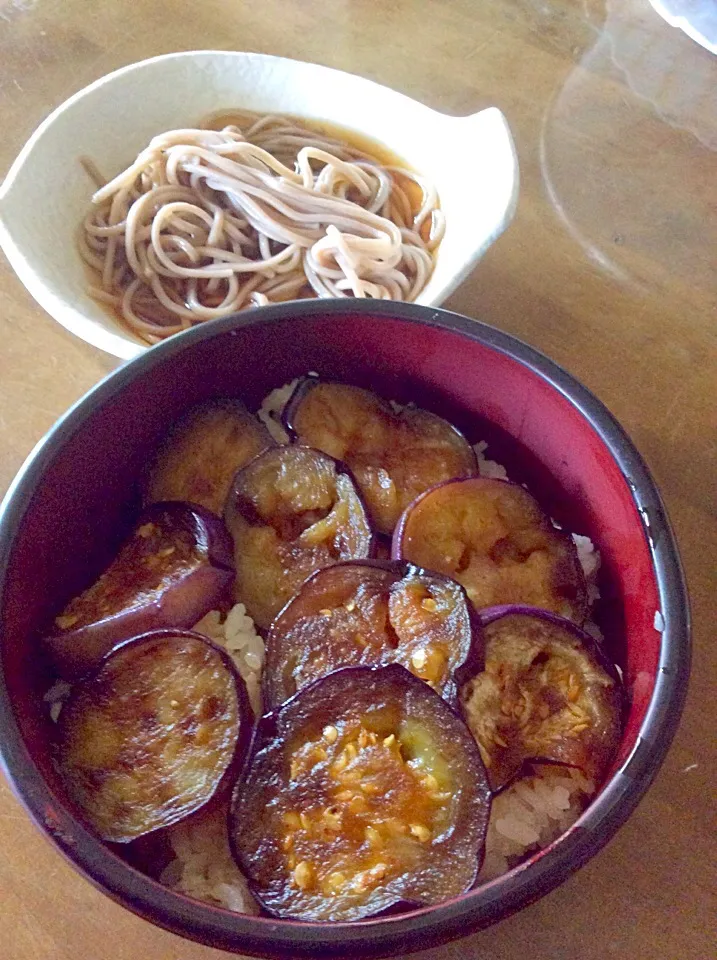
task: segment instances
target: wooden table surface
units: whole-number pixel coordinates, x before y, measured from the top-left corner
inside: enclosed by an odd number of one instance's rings
[[[314,61],[366,75],[449,113],[463,114],[494,104],[505,112],[516,139],[523,185],[516,220],[447,305],[517,335],[554,358],[591,388],[622,422],[648,462],[662,491],[681,546],[692,599],[695,651],[688,705],[674,745],[654,786],[626,826],[596,859],[550,896],[494,928],[421,958],[490,957],[494,960],[708,959],[717,955],[715,752],[717,724],[717,581],[717,93],[717,58],[662,21],[646,0],[330,0],[259,0],[0,0],[0,175],[4,174],[25,140],[51,109],[90,81],[124,64],[160,53],[199,47],[252,50]],[[0,956],[5,960],[218,960],[223,955],[163,932],[110,902],[72,871],[30,823],[5,783],[0,781]],[[115,366],[116,360],[77,340],[42,312],[4,261],[0,262],[0,494],[32,447],[65,409]]]

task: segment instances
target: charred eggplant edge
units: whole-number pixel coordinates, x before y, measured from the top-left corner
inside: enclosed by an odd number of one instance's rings
[[[404,510],[398,520],[391,539],[391,558],[395,560],[404,559],[403,554],[402,542],[405,536],[405,529],[412,511],[426,498],[438,490],[451,484],[470,483],[481,480],[499,483],[519,489],[528,494],[537,504],[551,526],[553,533],[558,537],[571,545],[571,549],[575,556],[575,561],[581,584],[581,596],[577,606],[582,616],[581,624],[586,621],[589,611],[589,604],[586,578],[577,554],[577,549],[570,532],[554,526],[547,511],[531,491],[509,479],[477,476],[453,478],[439,482],[416,497]]]
[[[471,634],[470,648],[465,658],[452,672],[452,677],[442,698],[450,705],[454,712],[458,712],[460,687],[471,678],[483,670],[485,661],[485,644],[483,634],[483,626],[479,614],[461,584],[444,574],[427,569],[402,559],[380,560],[372,558],[361,560],[352,560],[342,561],[317,571],[310,575],[294,595],[277,614],[267,632],[266,637],[267,646],[271,643],[276,624],[299,596],[303,588],[326,570],[349,567],[366,567],[393,574],[398,582],[408,576],[425,576],[455,586],[464,600],[468,614]],[[265,669],[261,681],[262,706],[266,713],[271,713],[283,704],[271,703],[266,694],[269,679]],[[338,666],[327,672],[324,677],[341,669],[355,669],[358,665]],[[310,682],[304,689],[324,678],[320,677]]]
[[[252,895],[259,906],[263,917],[279,920],[288,919],[278,915],[265,905],[252,877],[250,869],[236,843],[234,830],[235,812],[246,778],[254,757],[266,741],[277,735],[278,714],[310,690],[336,674],[361,672],[372,673],[379,671],[399,672],[405,682],[405,675],[409,677],[408,683],[426,684],[400,664],[395,663],[383,666],[351,666],[340,668],[313,681],[276,708],[256,719],[251,734],[251,740],[242,770],[233,787],[227,817],[227,829],[230,852],[240,871],[246,880]],[[475,870],[472,882],[466,888],[461,896],[471,892],[481,886],[480,873],[483,865],[493,792],[490,788],[487,772],[484,772],[488,807],[483,831],[475,857]],[[350,922],[355,923],[398,915],[424,907],[422,902],[397,897],[395,901],[373,914],[368,914]],[[442,701],[448,711],[466,730],[472,740],[473,736],[460,711],[449,703],[429,687],[432,693]],[[323,924],[331,921],[300,920],[292,917],[289,921],[295,923]],[[485,769],[476,743],[477,756],[481,769]]]
[[[163,603],[161,597],[133,609],[122,609],[103,618],[74,629],[60,632],[50,629],[41,636],[41,646],[51,665],[54,673],[62,678],[76,682],[93,673],[102,661],[116,646],[152,630],[171,629],[171,624],[150,625],[152,620],[162,619]],[[186,517],[199,552],[205,555],[207,561],[186,574],[186,579],[215,577],[217,581],[210,593],[208,603],[193,609],[188,616],[179,618],[177,630],[186,630],[201,619],[204,614],[215,607],[223,594],[229,590],[234,577],[233,541],[222,518],[200,505],[182,501],[160,501],[142,510],[112,559],[83,590],[89,589],[107,571],[136,529],[144,523],[154,522],[155,515],[168,511],[172,514]],[[105,632],[109,635],[109,649],[85,669],[79,665],[72,649]],[[134,626],[132,621],[150,618],[149,629],[143,629],[141,622]],[[128,635],[123,637],[122,620],[129,620]],[[182,589],[180,581],[167,589],[172,590]],[[142,633],[131,633],[138,628]]]
[[[201,642],[219,655],[222,663],[231,675],[237,696],[237,709],[239,724],[237,739],[232,757],[211,794],[199,807],[173,820],[127,840],[104,840],[65,787],[68,800],[79,819],[107,845],[125,849],[135,841],[158,833],[175,825],[220,800],[233,789],[234,784],[241,778],[250,755],[256,719],[250,701],[245,682],[227,651],[210,638],[194,630],[165,628],[159,628],[119,642],[103,657],[98,666],[77,682],[91,682],[100,672],[112,656],[134,646],[163,639],[186,638]],[[59,724],[57,725],[53,747],[53,753],[56,766],[64,783],[64,776],[59,756]]]
[[[325,381],[319,374],[310,373],[300,379],[286,403],[281,414],[281,424],[288,435],[291,443],[300,443],[300,435],[294,426],[294,422],[300,405],[313,388],[321,384],[343,386],[352,386],[371,394],[379,400],[386,411],[396,417],[401,416],[391,406],[389,401],[379,394],[369,388],[356,384],[331,379]],[[418,406],[417,409],[430,414],[443,421],[453,432],[457,437],[463,440],[471,453],[475,475],[478,476],[478,459],[473,445],[469,443],[464,433],[449,420],[431,410]]]
[[[515,615],[532,617],[557,625],[575,636],[599,665],[615,683],[615,688],[619,701],[619,723],[623,729],[629,707],[628,697],[620,671],[598,640],[574,622],[552,611],[525,604],[504,604],[480,609],[476,614],[483,629],[506,617]],[[553,766],[570,769],[579,769],[573,765],[550,758],[531,757],[524,759],[520,767],[512,777],[499,787],[492,790],[493,796],[499,795],[525,776],[529,776],[533,765]],[[460,689],[459,691],[459,709],[462,715],[463,711],[460,707]],[[473,678],[468,677],[464,683]]]

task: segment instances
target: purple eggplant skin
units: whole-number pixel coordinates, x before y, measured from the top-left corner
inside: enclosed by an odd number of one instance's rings
[[[393,559],[404,559],[430,567],[429,556],[444,574],[460,580],[477,609],[509,604],[522,604],[551,609],[582,626],[588,614],[587,586],[574,542],[569,534],[554,527],[538,502],[524,487],[507,480],[477,476],[443,481],[423,493],[408,505],[397,522],[392,538],[391,555]],[[493,567],[478,567],[478,577],[471,576],[471,543],[466,538],[465,512],[469,505],[474,509],[475,530],[480,531],[496,525],[496,519],[490,516],[491,498],[487,499],[488,516],[482,520],[475,504],[457,502],[476,487],[493,492],[502,491],[518,499],[523,526],[515,521],[515,515],[503,516],[499,511],[497,523],[505,527],[505,535],[494,542],[490,548],[483,544],[475,552]],[[525,575],[514,582],[515,569],[522,568],[522,552],[550,554],[549,568],[540,572],[525,570]],[[450,491],[454,496],[442,503],[433,501],[433,515],[428,514],[433,528],[422,545],[418,533],[426,530],[426,515],[420,528],[416,524],[430,499]],[[449,522],[434,520],[437,511],[448,512],[457,507],[458,522],[452,537]],[[463,534],[463,552],[458,554],[455,541]],[[517,562],[511,567],[513,550]],[[492,569],[494,576],[489,579],[488,574]]]
[[[155,502],[171,500],[198,503],[217,514],[221,514],[234,475],[244,464],[274,443],[264,424],[249,412],[240,400],[225,397],[205,401],[193,407],[171,427],[145,472],[142,492],[145,506]]]
[[[399,899],[384,909],[379,911],[364,919],[376,920],[394,917],[413,911],[420,909],[422,906],[421,902],[402,899]],[[274,915],[265,908],[256,897],[260,911],[259,915],[268,918],[274,919]],[[299,923],[311,923],[311,921],[292,918],[292,922]]]
[[[616,683],[624,697],[624,690],[620,673],[615,664],[607,654],[602,644],[594,637],[581,628],[573,621],[551,611],[525,604],[504,604],[482,609],[476,612],[477,619],[482,629],[507,616],[514,615],[531,616],[556,625],[571,632],[581,643],[600,666]]]
[[[127,849],[129,857],[142,855],[142,849],[162,848],[162,831],[200,810],[205,811],[227,800],[232,787],[245,768],[255,720],[245,684],[227,651],[197,631],[161,629],[123,641],[106,654],[95,671],[75,684],[57,723],[55,748],[58,766],[80,815],[107,842]],[[220,748],[222,763],[198,792],[195,768],[188,781],[197,796],[182,796],[181,771],[176,752],[171,751],[163,779],[161,747],[169,737],[186,737],[193,753],[204,748],[190,742],[196,729],[216,721],[228,725],[217,713],[216,695],[205,688],[204,697],[183,705],[191,714],[180,714],[169,724],[166,719],[167,700],[173,696],[172,683],[191,666],[191,657],[202,657],[201,650],[207,651],[198,666],[203,669],[208,652],[228,675],[224,689],[231,689],[236,696],[236,710],[227,706],[235,716],[227,729],[234,741],[222,738]],[[140,788],[135,803],[127,804],[124,789],[117,809],[125,808],[127,819],[114,822],[102,813],[102,803],[93,811],[93,791],[111,789],[112,777],[138,782],[149,765],[150,786]],[[156,689],[152,687],[151,665],[145,660],[171,643],[179,643],[177,666],[172,672],[161,670]],[[82,752],[84,741],[94,733],[99,739],[101,764],[93,750],[79,767],[71,762],[77,748]],[[92,718],[92,712],[110,712],[109,725],[121,728],[122,737],[108,740],[106,733]],[[182,685],[169,707],[181,710],[186,689]],[[73,743],[72,730],[78,719],[72,713],[78,709],[82,739]],[[116,802],[110,793],[105,800],[113,810]],[[122,752],[135,750],[132,761]],[[147,731],[145,723],[159,725]],[[158,751],[159,759],[153,758],[152,749]],[[162,788],[164,779],[169,789]]]
[[[281,413],[281,423],[291,442],[300,442],[299,435],[294,426],[297,411],[303,400],[313,388],[323,381],[318,374],[310,373],[300,379],[287,401]]]
[[[375,548],[375,531],[371,524],[364,500],[350,470],[342,463],[322,452],[303,445],[296,444],[275,447],[263,452],[236,473],[224,513],[225,522],[234,540],[236,575],[234,590],[235,601],[243,603],[260,631],[266,631],[277,614],[298,590],[305,579],[317,570],[343,560],[371,558]]]
[[[229,818],[229,845],[257,900],[269,916],[315,922],[350,921],[411,910],[458,895],[474,887],[482,864],[492,794],[477,745],[461,718],[435,691],[397,663],[380,667],[346,667],[319,679],[258,721],[243,776],[235,784]],[[387,867],[379,860],[387,858],[394,875],[382,887],[385,871],[367,887],[361,884],[369,871]],[[367,798],[359,808],[344,788],[343,778]],[[377,852],[367,843],[366,825],[380,838],[389,830]],[[325,816],[336,818],[337,832],[325,832]],[[295,867],[307,874],[316,871],[307,889]],[[347,767],[346,754],[359,744]],[[334,872],[336,862],[349,873]],[[292,863],[293,855],[303,857],[299,864]],[[388,799],[398,807],[383,808]],[[428,829],[420,836],[422,820]]]
[[[507,604],[483,609],[478,612],[478,618],[485,633],[487,658],[490,662],[491,627],[510,617],[530,618],[555,627],[573,637],[584,653],[588,662],[596,666],[613,683],[597,690],[593,707],[603,728],[600,742],[591,744],[588,730],[587,743],[581,750],[581,738],[559,738],[554,730],[545,754],[523,752],[522,757],[515,755],[506,762],[498,757],[495,766],[486,760],[494,794],[501,792],[530,771],[535,764],[543,764],[580,769],[587,778],[598,782],[602,780],[617,750],[627,708],[626,694],[619,671],[600,643],[570,620],[550,611],[523,604]],[[465,704],[464,687],[461,691],[461,710],[470,727],[470,713]],[[552,748],[552,756],[547,750]]]
[[[453,477],[470,477],[478,474],[477,455],[464,436],[454,425],[430,411],[409,405],[398,412],[381,396],[368,389],[336,381],[323,381],[318,376],[310,374],[298,383],[282,414],[282,424],[292,442],[310,443],[345,461],[351,468],[366,500],[372,522],[380,534],[391,535],[403,509],[416,497],[432,485]],[[332,397],[332,407],[312,424],[304,424],[304,435],[299,426],[302,405],[317,387],[343,391],[343,398]],[[341,413],[351,425],[342,427]],[[361,437],[359,448],[355,449],[354,438]]]
[[[369,577],[376,572],[385,574],[386,607],[391,592],[396,585],[409,578],[445,587],[455,593],[464,606],[464,635],[461,639],[462,656],[456,658],[457,662],[438,692],[454,709],[458,709],[458,689],[466,681],[484,668],[484,645],[480,618],[461,585],[445,576],[403,561],[369,559],[345,561],[318,571],[308,578],[294,597],[287,603],[274,620],[266,638],[266,661],[262,679],[262,695],[264,711],[268,713],[297,692],[295,688],[287,692],[282,676],[287,651],[281,648],[287,621],[290,629],[302,621],[302,617],[295,615],[306,596],[324,580],[331,581],[343,571],[348,573],[366,571]],[[348,648],[351,655],[330,663],[322,675],[345,667],[365,665],[385,665],[396,660],[390,649],[376,651],[376,658],[371,657],[371,648]],[[299,632],[304,642],[306,626],[302,626]],[[319,678],[315,675],[304,683],[302,687]],[[316,650],[316,643],[310,643],[311,650]],[[320,602],[318,593],[313,602]],[[388,619],[389,612],[387,608],[384,613]]]
[[[164,627],[190,628],[209,611],[217,606],[229,592],[234,576],[233,543],[222,519],[199,505],[172,501],[155,504],[142,513],[131,535],[120,550],[118,558],[148,524],[163,525],[171,532],[175,528],[191,546],[192,557],[174,578],[170,575],[153,588],[146,582],[136,581],[133,595],[131,579],[136,576],[136,568],[125,571],[124,604],[96,617],[81,615],[79,625],[70,624],[65,630],[61,628],[63,617],[57,619],[54,632],[44,638],[43,643],[55,672],[65,680],[75,680],[93,670],[113,647],[124,640]],[[98,580],[85,593],[98,588]],[[117,557],[103,575],[112,570]],[[74,600],[65,609],[71,611]]]

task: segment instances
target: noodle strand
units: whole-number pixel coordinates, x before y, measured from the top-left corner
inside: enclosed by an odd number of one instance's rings
[[[431,277],[434,253],[446,229],[434,187],[408,170],[382,165],[349,145],[309,129],[285,117],[248,117],[240,123],[225,124],[222,129],[179,129],[155,136],[129,167],[106,183],[90,161],[81,161],[96,182],[92,209],[82,225],[78,245],[82,258],[95,274],[89,295],[115,309],[131,329],[151,344],[195,324],[246,308],[312,294],[319,297],[363,297],[414,300]]]

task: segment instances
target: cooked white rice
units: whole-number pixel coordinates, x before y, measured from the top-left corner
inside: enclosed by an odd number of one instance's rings
[[[485,860],[479,876],[484,882],[501,875],[525,857],[527,853],[543,848],[567,830],[576,820],[595,791],[595,785],[575,769],[544,766],[535,775],[523,778],[495,797],[493,801],[486,842]]]
[[[498,795],[493,801],[486,843],[485,859],[480,876],[485,882],[501,875],[532,851],[542,848],[562,834],[578,817],[595,791],[595,786],[578,771],[545,764],[531,776],[523,778]],[[225,808],[207,815],[197,814],[167,831],[175,857],[160,877],[162,883],[185,894],[238,912],[257,913],[257,906],[250,893],[246,881],[233,860],[228,845]],[[260,711],[260,685],[264,654],[264,644],[242,604],[236,604],[224,620],[218,610],[210,612],[194,627],[227,650],[245,681],[255,710]]]
[[[225,649],[233,661],[245,683],[252,708],[257,716],[261,711],[261,693],[260,689],[261,677],[264,660],[264,641],[257,632],[252,619],[248,616],[244,605],[240,603],[233,606],[225,619],[218,610],[209,611],[192,629],[206,636]]]
[[[49,704],[49,708],[51,720],[56,723],[58,719],[63,706],[71,691],[71,685],[65,681],[58,680],[50,687],[44,695],[43,701]]]
[[[258,908],[249,891],[247,883],[232,857],[227,839],[226,806],[206,814],[199,813],[169,829],[167,835],[175,857],[168,865],[159,878],[163,884],[189,896],[225,907],[235,912],[258,913]],[[245,683],[252,707],[257,716],[261,713],[261,677],[264,660],[264,642],[242,604],[236,604],[224,618],[218,610],[211,611],[192,628],[203,634],[227,651]]]
[[[161,883],[188,896],[215,904],[236,912],[251,914],[258,914],[258,907],[249,890],[247,882],[231,855],[227,838],[227,806],[221,806],[208,814],[201,812],[168,829],[167,833],[175,856],[159,877]]]
[[[283,386],[272,390],[264,399],[257,413],[258,417],[266,426],[273,439],[280,444],[286,444],[289,440],[288,433],[284,430],[281,420],[282,412],[300,379],[297,378]]]
[[[273,439],[278,443],[283,445],[289,442],[289,437],[282,424],[281,419],[283,411],[290,398],[299,382],[299,377],[271,391],[263,400],[257,412],[257,416],[266,426]],[[308,376],[319,376],[314,372],[309,372]]]
[[[595,785],[576,770],[544,765],[531,776],[523,778],[494,798],[487,835],[485,858],[480,877],[487,881],[504,873],[531,852],[547,845],[563,833],[578,817],[595,791]],[[200,812],[166,831],[175,856],[162,873],[160,880],[163,884],[184,894],[241,913],[256,914],[259,909],[248,888],[247,882],[232,857],[227,838],[226,805],[207,812]],[[243,604],[236,604],[225,617],[217,610],[210,611],[193,628],[227,650],[245,683],[252,707],[257,715],[261,712],[261,677],[264,660],[264,644]],[[299,380],[295,380],[269,393],[257,413],[276,441],[283,444],[289,439],[281,424],[281,413]],[[588,537],[572,534],[586,579],[591,603],[598,598],[597,578],[601,557]],[[486,457],[487,444],[482,441],[475,445],[480,476],[508,480],[504,466]],[[71,689],[69,684],[59,681],[44,695],[55,722]],[[599,628],[590,622],[585,629],[600,638]]]
[[[496,479],[508,479],[507,472],[504,466],[497,462],[486,458],[485,453],[489,445],[484,441],[480,441],[474,445],[478,466],[479,475],[482,477]]]
[[[585,779],[579,771],[544,765],[531,776],[522,779],[498,795],[493,802],[486,843],[485,859],[480,876],[486,881],[502,874],[530,852],[542,848],[559,836],[577,819],[595,790],[595,785]],[[257,909],[243,877],[231,857],[227,840],[225,812],[207,817],[194,817],[168,831],[176,858],[163,873],[161,882],[186,894],[240,912],[255,913]],[[246,684],[254,710],[261,710],[260,682],[264,656],[264,644],[242,604],[237,604],[223,621],[219,611],[211,611],[194,627],[228,650]],[[276,441],[283,444],[289,439],[281,424],[281,414],[298,381],[294,381],[274,390],[264,400],[257,414]],[[590,602],[599,596],[596,580],[601,560],[589,537],[573,535],[581,565],[588,583]],[[508,480],[505,466],[486,457],[487,443],[482,441],[474,445],[480,476]]]

